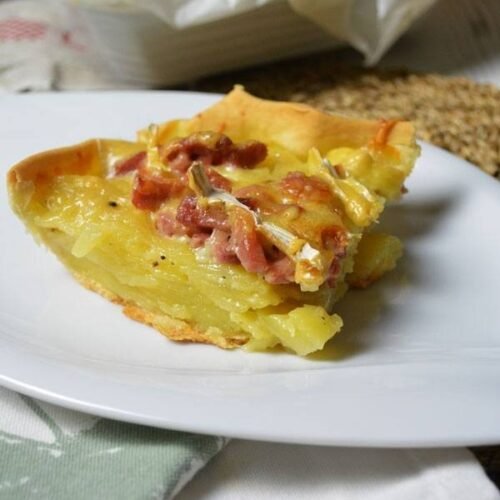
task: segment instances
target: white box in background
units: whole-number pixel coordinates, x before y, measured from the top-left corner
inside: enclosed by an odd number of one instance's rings
[[[177,84],[217,72],[295,56],[338,46],[338,42],[316,24],[293,11],[286,0],[279,0],[234,16],[180,29],[174,28],[148,10],[132,6],[112,7],[98,7],[90,5],[78,5],[77,7],[94,47],[98,47],[98,53],[118,81],[135,86],[144,87],[158,87]]]

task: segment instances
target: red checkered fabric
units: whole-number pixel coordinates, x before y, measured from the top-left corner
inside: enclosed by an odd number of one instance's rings
[[[10,18],[5,20],[0,21],[0,41],[6,41],[13,40],[17,41],[24,40],[36,40],[44,37],[47,31],[47,25],[43,23],[35,21],[32,21],[20,18]]]

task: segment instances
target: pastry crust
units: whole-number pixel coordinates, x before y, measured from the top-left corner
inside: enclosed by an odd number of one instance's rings
[[[310,148],[315,147],[323,154],[335,147],[358,147],[380,140],[381,130],[384,142],[390,146],[416,148],[414,127],[408,122],[393,122],[389,127],[382,121],[354,120],[343,117],[327,115],[301,104],[265,101],[249,95],[240,87],[236,87],[228,96],[190,120],[166,123],[159,127],[158,141],[171,136],[173,128],[183,134],[209,130],[223,132],[236,141],[253,140],[278,144],[304,159]],[[40,190],[55,177],[69,174],[85,176],[89,175],[106,177],[109,169],[107,158],[109,150],[116,141],[101,139],[92,139],[76,145],[39,153],[22,161],[10,169],[7,176],[8,188],[12,207],[36,238],[50,246],[50,232],[35,225],[24,211],[34,192]],[[137,304],[126,300],[92,280],[73,271],[77,279],[85,286],[113,302],[121,305],[125,314],[135,320],[153,327],[172,340],[215,344],[223,348],[239,347],[249,339],[245,336],[226,332],[227,336],[211,335],[210,328],[203,331],[185,321],[162,314],[153,313],[142,308]]]
[[[100,161],[100,157],[99,153],[102,146],[103,140],[93,139],[72,146],[55,149],[39,153],[31,156],[25,159],[10,169],[7,175],[7,182],[12,196],[15,201],[16,195],[15,188],[20,184],[27,182],[31,182],[40,185],[49,181],[56,176],[72,174],[77,175],[104,175],[104,171],[103,166]]]
[[[183,342],[194,342],[199,343],[212,344],[225,349],[232,349],[245,344],[247,340],[245,337],[231,336],[211,336],[208,331],[205,332],[193,327],[186,322],[178,319],[173,318],[165,314],[155,314],[140,307],[133,302],[127,301],[105,288],[100,284],[77,273],[72,274],[83,286],[92,291],[97,293],[108,300],[118,305],[122,306],[123,313],[130,318],[136,321],[152,327],[171,340]]]
[[[341,147],[358,148],[377,140],[377,135],[387,122],[372,120],[362,120],[326,114],[308,106],[299,103],[277,102],[260,99],[249,94],[241,86],[237,86],[227,96],[206,110],[198,114],[192,119],[182,123],[181,129],[186,135],[195,132],[211,130],[227,134],[236,141],[243,141],[249,138],[267,143],[271,141],[291,151],[301,159],[305,158],[309,149],[315,147],[323,154],[334,148]],[[415,145],[415,128],[409,121],[393,122],[386,139],[387,144],[394,147]],[[160,127],[159,142],[171,135],[172,123],[168,122]]]

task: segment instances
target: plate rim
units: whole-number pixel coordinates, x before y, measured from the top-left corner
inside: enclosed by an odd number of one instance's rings
[[[351,438],[344,441],[337,436],[333,441],[321,441],[292,436],[285,440],[266,434],[262,434],[250,431],[246,433],[239,431],[235,434],[215,428],[203,430],[204,426],[198,427],[192,423],[188,424],[168,422],[168,419],[132,413],[115,408],[105,406],[86,401],[82,401],[77,398],[55,393],[48,389],[13,378],[3,372],[0,364],[0,385],[20,393],[54,404],[77,411],[81,411],[106,418],[132,423],[205,434],[222,434],[226,436],[276,442],[284,442],[302,444],[350,446],[359,447],[418,447],[483,445],[496,443],[500,443],[500,427],[494,440],[485,436],[472,440],[465,438],[448,439],[444,438],[440,441],[435,439],[428,441],[424,439],[410,440],[386,440],[356,441]],[[190,97],[196,96],[215,101],[221,95],[200,92],[178,91],[140,91],[120,90],[116,91],[71,92],[63,94],[53,93],[45,94],[51,98],[62,99],[69,95],[73,97],[77,96],[102,95],[116,94],[124,96],[128,94],[141,95],[170,95]],[[423,148],[436,151],[471,167],[470,174],[476,176],[477,181],[491,186],[493,190],[500,189],[500,182],[494,189],[495,181],[489,175],[465,160],[431,144],[419,141]],[[27,94],[16,96],[8,96],[9,99],[36,99],[40,96]],[[2,347],[0,343],[0,358]]]

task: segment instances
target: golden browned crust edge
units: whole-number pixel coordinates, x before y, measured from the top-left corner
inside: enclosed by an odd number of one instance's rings
[[[253,96],[245,92],[242,86],[236,86],[227,96],[183,124],[183,130],[186,134],[206,130],[214,130],[228,134],[235,140],[246,140],[250,138],[268,143],[270,139],[274,142],[288,149],[303,159],[311,147],[315,147],[323,154],[336,147],[361,147],[375,140],[383,122],[374,120],[364,120],[327,114],[303,104],[265,100]],[[394,146],[415,146],[415,128],[410,122],[397,121],[387,135],[387,144]],[[172,122],[166,122],[159,128],[159,142],[170,135],[172,128]]]
[[[99,151],[102,140],[98,139],[92,139],[75,145],[46,151],[32,155],[14,165],[7,173],[7,182],[10,189],[18,183],[30,181],[38,184],[57,176],[66,174],[85,175],[99,175],[103,172],[99,164]]]
[[[171,340],[181,342],[190,342],[210,344],[226,349],[232,349],[245,344],[248,341],[244,337],[219,335],[215,336],[191,326],[187,322],[173,318],[166,314],[157,314],[145,310],[135,303],[122,298],[107,289],[100,284],[78,273],[72,271],[73,275],[78,282],[88,289],[97,293],[108,300],[122,307],[123,314],[136,321],[152,327]]]

